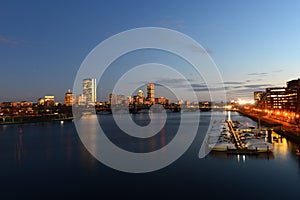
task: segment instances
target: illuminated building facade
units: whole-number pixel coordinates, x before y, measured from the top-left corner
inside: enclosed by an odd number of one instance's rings
[[[44,99],[44,105],[47,106],[54,106],[55,102],[55,97],[52,95],[47,95],[49,96],[45,96]]]
[[[45,99],[43,98],[39,98],[38,101],[38,105],[40,105],[44,106],[45,103]]]
[[[64,103],[66,106],[72,106],[74,102],[75,99],[73,94],[70,90],[70,88],[66,94],[65,92]]]
[[[87,78],[89,79],[84,79],[83,82],[83,94],[86,98],[87,103],[95,103],[97,101],[96,94],[96,79],[94,78]]]
[[[154,85],[153,83],[149,83],[148,85],[147,83],[147,101],[148,101],[152,104],[156,103],[155,102],[155,94]]]
[[[297,80],[292,80],[288,82],[287,83],[287,88],[289,92],[289,105],[293,111],[297,113],[299,119],[300,109],[300,79],[295,79]]]
[[[82,106],[86,105],[87,100],[85,95],[82,94],[78,96],[78,100],[77,101],[78,105]]]
[[[267,97],[266,95],[267,105],[267,109],[287,109],[287,101],[286,88],[282,87],[274,88],[267,88],[266,91]]]
[[[300,78],[295,80],[289,81],[287,83],[287,87],[280,87],[266,88],[266,92],[261,94],[257,92],[254,93],[254,98],[257,102],[256,107],[260,110],[266,112],[270,116],[290,122],[294,122],[299,123],[300,121]]]
[[[165,105],[169,104],[169,100],[168,99],[164,97],[159,97],[161,98],[155,98],[155,103],[158,104]]]

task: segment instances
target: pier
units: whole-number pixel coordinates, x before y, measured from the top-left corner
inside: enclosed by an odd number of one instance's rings
[[[239,134],[238,131],[235,130],[234,126],[235,126],[233,122],[231,120],[227,120],[228,125],[229,129],[229,131],[231,134],[234,141],[234,143],[236,147],[236,149],[229,149],[228,147],[226,153],[228,154],[232,154],[247,155],[245,154],[252,155],[256,155],[260,153],[270,153],[271,151],[268,147],[266,151],[259,151],[257,148],[253,149],[249,149],[246,147],[241,139]]]

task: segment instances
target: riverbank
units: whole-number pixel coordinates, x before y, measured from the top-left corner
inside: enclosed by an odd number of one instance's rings
[[[268,116],[257,115],[257,114],[245,112],[241,110],[236,111],[238,112],[242,115],[248,117],[257,122],[260,121],[260,123],[266,126],[271,127],[275,127],[274,130],[277,133],[285,137],[289,140],[299,145],[300,145],[300,129],[298,126],[298,125],[287,123],[289,122],[284,122],[273,118],[269,118]]]
[[[52,121],[69,121],[73,120],[73,117],[62,115],[39,115],[35,116],[1,116],[0,119],[0,125],[18,124],[31,123],[47,122]]]

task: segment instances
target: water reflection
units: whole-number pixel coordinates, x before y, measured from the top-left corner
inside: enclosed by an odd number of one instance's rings
[[[98,196],[103,195],[103,191],[114,191],[121,188],[127,191],[132,191],[132,187],[142,191],[146,187],[158,190],[167,186],[174,188],[174,190],[164,190],[164,194],[170,194],[176,191],[186,190],[191,194],[204,194],[211,198],[211,188],[218,192],[220,199],[233,198],[226,193],[234,188],[235,196],[251,199],[259,198],[264,199],[297,199],[300,177],[300,157],[296,157],[296,149],[300,147],[273,132],[270,138],[274,144],[274,154],[244,155],[235,155],[218,152],[212,152],[203,159],[199,159],[197,154],[201,145],[201,140],[195,140],[190,149],[179,159],[168,167],[152,173],[136,175],[118,172],[107,167],[96,160],[85,148],[79,138],[72,122],[65,122],[62,127],[60,122],[32,124],[0,126],[0,172],[2,192],[6,195],[13,195],[18,187],[19,195],[24,197],[24,192],[32,193],[32,188],[38,188],[40,193],[51,194],[54,190],[63,191],[67,194],[78,195],[78,191],[84,191],[84,194],[88,194],[92,191],[99,191]],[[169,135],[169,128],[163,128],[158,138],[146,143],[142,141],[130,141],[116,135],[122,145],[138,149],[148,150],[155,147],[166,145],[173,137]],[[87,117],[85,121],[90,122],[84,129],[86,139],[98,144],[93,151],[97,151],[98,146],[103,144],[97,142],[97,135],[92,135],[96,130],[93,124],[93,120]],[[209,113],[203,113],[198,135],[205,134],[209,120]],[[110,116],[104,116],[101,120],[111,126],[109,130],[118,130],[110,124]],[[233,112],[232,117],[238,117],[242,123],[244,118]],[[171,127],[176,125],[176,120],[167,125]],[[168,157],[163,152],[160,157]],[[24,184],[24,180],[29,180],[29,184]],[[204,188],[200,193],[199,188]],[[170,116],[176,118],[176,114]],[[142,116],[136,116],[142,120]],[[114,136],[115,132],[109,132]],[[245,187],[250,190],[246,192]]]
[[[16,145],[16,155],[18,163],[22,163],[21,162],[23,159],[25,152],[23,142],[23,130],[21,125],[18,130],[18,139]]]
[[[270,152],[271,153],[261,153],[253,155],[248,155],[238,154],[236,155],[232,154],[228,154],[225,152],[216,152],[212,151],[208,156],[213,157],[219,159],[227,159],[234,160],[238,163],[247,163],[245,162],[249,159],[254,160],[265,160],[274,159],[274,153]]]
[[[0,128],[1,132],[5,132],[7,128],[8,125],[0,125]]]

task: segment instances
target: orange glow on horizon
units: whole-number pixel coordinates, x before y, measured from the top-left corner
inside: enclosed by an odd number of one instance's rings
[[[238,99],[238,101],[237,101],[239,105],[252,104],[256,103],[255,102],[254,100],[248,100]]]

